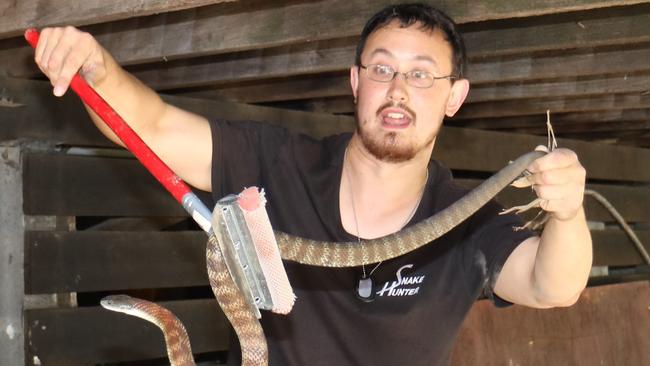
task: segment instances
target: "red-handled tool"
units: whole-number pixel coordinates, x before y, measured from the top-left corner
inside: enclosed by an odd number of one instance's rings
[[[200,200],[180,178],[157,156],[104,99],[77,74],[71,81],[70,88],[75,91],[82,101],[91,108],[118,137],[135,156],[174,197],[185,209],[199,225],[202,229],[209,233],[211,228],[211,213]],[[39,32],[33,28],[25,31],[25,38],[34,49],[39,41]]]

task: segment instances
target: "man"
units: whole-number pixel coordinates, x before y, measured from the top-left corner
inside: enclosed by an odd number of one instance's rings
[[[118,111],[173,170],[195,187],[212,191],[215,197],[241,190],[245,186],[257,185],[266,188],[269,200],[268,212],[276,229],[320,240],[346,241],[381,237],[425,218],[447,206],[466,192],[453,184],[448,170],[430,157],[444,116],[454,116],[464,101],[470,85],[463,77],[464,52],[462,40],[453,22],[441,12],[423,4],[389,6],[370,19],[362,33],[350,79],[356,105],[357,129],[353,135],[345,134],[316,141],[266,124],[213,121],[166,104],[155,93],[125,72],[92,37],[73,28],[43,29],[34,59],[53,84],[55,95],[62,95],[77,70]],[[271,365],[431,365],[448,363],[455,336],[472,303],[483,293],[490,298],[540,308],[572,305],[585,287],[591,263],[591,242],[582,206],[585,172],[573,151],[558,149],[531,164],[529,179],[550,218],[540,238],[527,231],[514,232],[511,227],[521,224],[514,215],[497,215],[500,208],[492,202],[445,236],[416,251],[383,263],[349,269],[325,269],[287,263],[287,272],[299,299],[289,317],[265,313],[262,321],[269,345]],[[100,129],[115,142],[117,138],[93,116]]]

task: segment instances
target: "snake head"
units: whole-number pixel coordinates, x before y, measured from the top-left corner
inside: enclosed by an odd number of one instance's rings
[[[106,309],[113,311],[125,313],[129,314],[135,307],[136,299],[133,298],[127,295],[110,295],[100,300],[100,305]]]

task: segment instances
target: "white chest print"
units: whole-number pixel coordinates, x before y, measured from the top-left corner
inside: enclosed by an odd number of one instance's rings
[[[413,296],[418,294],[420,286],[423,282],[426,276],[402,276],[402,270],[413,268],[413,264],[408,264],[399,268],[396,273],[397,281],[386,282],[381,290],[375,293],[380,296]]]

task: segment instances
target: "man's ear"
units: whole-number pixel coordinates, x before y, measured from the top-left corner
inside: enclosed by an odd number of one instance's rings
[[[459,79],[454,82],[452,86],[449,99],[448,99],[445,111],[446,116],[453,117],[460,108],[465,100],[468,94],[469,90],[469,81],[466,79]]]
[[[358,66],[355,65],[350,68],[350,83],[355,103],[356,105],[357,98],[357,94],[359,78],[359,70]]]

